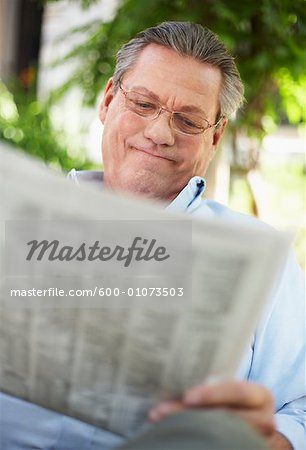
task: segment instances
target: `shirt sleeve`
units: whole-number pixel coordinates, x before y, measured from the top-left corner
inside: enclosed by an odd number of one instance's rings
[[[253,356],[248,379],[262,384],[269,388],[274,395],[275,400],[277,429],[289,440],[295,450],[301,450],[305,448],[306,436],[305,424],[306,418],[305,355],[306,357],[305,342],[305,283],[303,275],[295,259],[291,253],[275,287],[271,300],[257,329],[253,346]]]
[[[293,400],[278,411],[275,416],[276,420],[277,430],[285,436],[291,443],[294,449],[299,450],[303,450],[306,444],[305,421],[305,398],[300,398],[302,399]]]
[[[73,418],[58,413],[0,392],[0,409],[6,413],[0,415],[0,428],[1,432],[0,443],[1,450],[39,449],[50,450],[73,450],[77,449],[96,450],[104,450],[117,447],[123,443],[123,438],[107,431],[90,425]]]

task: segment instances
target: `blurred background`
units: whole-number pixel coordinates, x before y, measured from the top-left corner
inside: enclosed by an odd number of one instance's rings
[[[43,160],[47,164],[59,170],[100,168],[101,164],[100,146],[102,127],[97,118],[98,106],[103,94],[103,89],[114,68],[114,56],[121,45],[142,29],[165,20],[190,20],[204,25],[213,30],[233,53],[246,88],[246,104],[237,117],[233,117],[217,157],[209,170],[207,196],[228,205],[234,209],[252,214],[277,228],[289,228],[296,232],[295,248],[301,265],[305,268],[305,249],[306,106],[306,0],[146,0],[0,0],[0,147],[4,141]]]

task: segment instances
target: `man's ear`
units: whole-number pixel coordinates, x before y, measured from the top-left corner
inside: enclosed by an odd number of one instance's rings
[[[226,118],[222,120],[222,121],[218,128],[215,128],[215,131],[213,137],[213,146],[217,147],[224,132],[228,122],[228,119]]]
[[[107,83],[104,93],[104,96],[99,108],[99,117],[102,123],[104,124],[106,117],[109,105],[113,99],[114,97],[114,89],[113,78],[110,78]]]

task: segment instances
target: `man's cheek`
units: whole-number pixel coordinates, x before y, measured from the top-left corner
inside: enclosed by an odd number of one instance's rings
[[[121,114],[119,120],[118,125],[121,132],[121,134],[129,135],[143,130],[144,128],[144,119],[138,116],[134,113],[130,111],[127,110]]]

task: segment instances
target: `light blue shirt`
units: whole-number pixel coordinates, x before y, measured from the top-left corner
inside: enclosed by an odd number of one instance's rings
[[[236,376],[264,385],[274,393],[277,429],[288,438],[295,450],[302,450],[306,448],[306,440],[305,419],[306,415],[305,376],[305,312],[304,279],[293,254],[290,254],[264,315],[257,328],[255,335]],[[34,448],[49,450],[89,449],[104,450],[114,448],[124,442],[121,437],[73,419],[1,393],[0,400],[0,450],[20,450]],[[205,188],[205,181],[200,177],[194,177],[166,209],[184,212],[201,217],[219,217],[225,220],[262,227],[266,225],[251,217],[233,211],[217,202],[202,199],[201,195]],[[101,183],[104,175],[100,172],[77,172],[73,170],[68,177],[76,183],[89,182]]]

